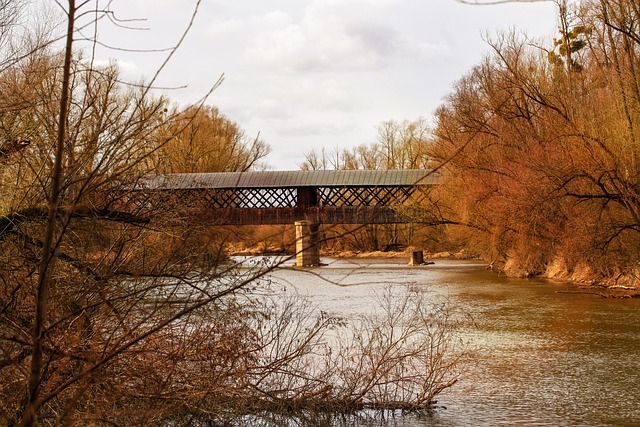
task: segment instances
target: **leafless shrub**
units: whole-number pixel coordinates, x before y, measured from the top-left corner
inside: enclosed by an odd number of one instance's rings
[[[339,413],[359,411],[365,409],[394,410],[428,410],[436,396],[456,382],[460,373],[462,348],[455,339],[453,324],[445,304],[429,301],[428,296],[417,292],[400,293],[389,288],[379,298],[370,315],[349,319],[337,318],[323,311],[312,310],[310,304],[296,297],[278,295],[260,298],[258,315],[251,316],[251,330],[255,331],[257,347],[252,350],[253,362],[245,373],[246,388],[241,399],[248,413],[265,412],[287,414],[314,411]]]

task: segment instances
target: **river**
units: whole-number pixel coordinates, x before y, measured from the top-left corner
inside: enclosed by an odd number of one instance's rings
[[[522,425],[529,426],[640,426],[640,299],[603,298],[583,292],[574,285],[552,281],[505,278],[487,270],[478,262],[441,260],[430,266],[408,267],[405,259],[376,259],[340,260],[322,259],[326,266],[310,270],[278,269],[271,276],[273,280],[309,298],[322,309],[338,315],[348,316],[369,311],[371,298],[386,285],[399,286],[409,285],[430,291],[437,298],[445,298],[455,311],[465,315],[458,332],[468,345],[469,361],[462,379],[438,398],[438,403],[432,414],[403,417],[394,420],[392,425],[405,427]]]

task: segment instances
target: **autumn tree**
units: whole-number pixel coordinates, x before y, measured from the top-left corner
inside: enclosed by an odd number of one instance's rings
[[[191,106],[173,114],[173,119],[164,131],[170,141],[159,148],[156,154],[157,171],[161,173],[176,173],[219,172],[244,171],[261,168],[260,162],[270,151],[269,147],[259,136],[249,139],[240,127],[220,113],[217,108],[209,106]]]
[[[461,220],[475,225],[474,230],[456,231],[467,244],[473,245],[489,259],[505,262],[511,274],[564,274],[594,279],[632,274],[638,239],[636,144],[637,106],[635,67],[638,49],[633,18],[638,11],[632,2],[599,1],[583,3],[581,9],[560,8],[559,35],[550,54],[513,35],[505,35],[492,42],[494,53],[459,81],[454,92],[438,112],[434,156],[444,164],[445,180],[441,190]]]

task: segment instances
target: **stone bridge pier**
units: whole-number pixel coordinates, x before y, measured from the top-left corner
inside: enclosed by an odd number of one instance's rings
[[[320,260],[318,242],[319,224],[304,220],[295,222],[296,238],[296,267],[303,267],[316,266],[320,265]]]

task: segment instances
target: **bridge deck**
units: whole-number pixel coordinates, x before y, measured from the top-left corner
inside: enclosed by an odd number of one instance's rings
[[[413,209],[400,209],[384,206],[360,206],[356,207],[342,206],[341,207],[307,208],[303,209],[295,208],[262,208],[258,209],[242,208],[209,209],[205,208],[182,209],[173,213],[174,221],[184,221],[192,223],[196,221],[203,225],[259,225],[292,224],[297,221],[304,220],[320,224],[388,224],[414,222],[417,217]]]

